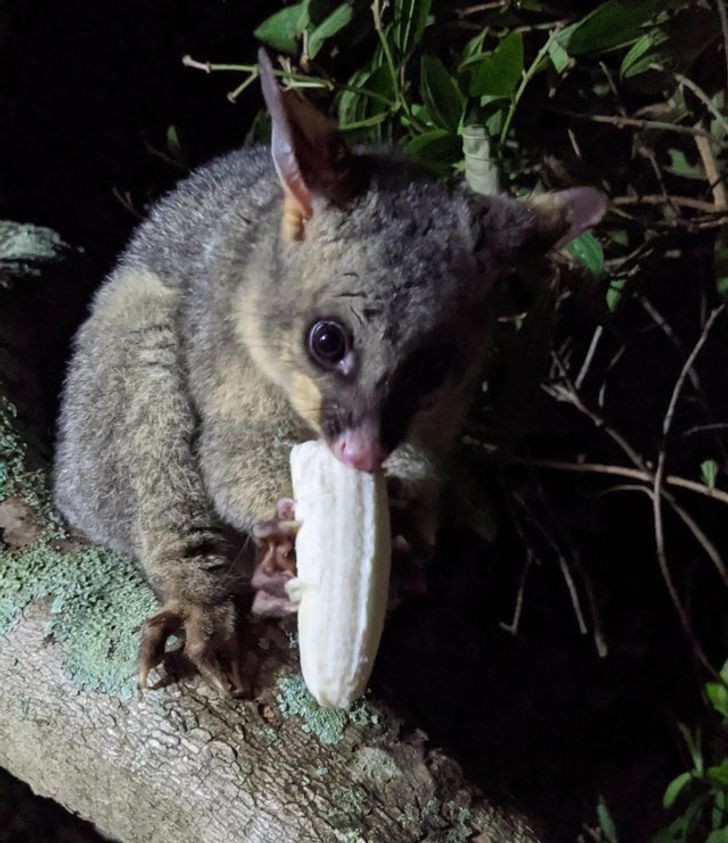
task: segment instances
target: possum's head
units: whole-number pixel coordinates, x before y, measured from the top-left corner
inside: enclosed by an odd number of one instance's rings
[[[526,256],[569,241],[603,216],[605,199],[592,188],[573,189],[528,202],[451,190],[392,157],[351,154],[331,122],[292,92],[279,90],[265,54],[261,55],[262,86],[273,124],[272,155],[285,195],[280,247],[275,252],[274,278],[278,293],[259,302],[257,348],[276,349],[259,361],[281,387],[299,414],[326,439],[334,454],[348,466],[374,471],[409,433],[447,438],[458,422],[484,355],[490,290],[497,276]]]

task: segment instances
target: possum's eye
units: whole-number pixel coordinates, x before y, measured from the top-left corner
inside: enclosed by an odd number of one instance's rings
[[[310,356],[319,365],[325,368],[333,368],[345,358],[349,349],[349,339],[345,328],[338,322],[331,319],[326,319],[314,323],[309,330],[307,343]]]

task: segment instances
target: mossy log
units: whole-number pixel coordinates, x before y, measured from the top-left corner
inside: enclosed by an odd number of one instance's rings
[[[132,564],[67,534],[53,510],[48,494],[47,467],[37,460],[19,430],[15,410],[0,388],[0,766],[95,824],[103,832],[122,841],[173,841],[180,843],[315,841],[420,841],[530,843],[538,838],[518,811],[495,805],[468,783],[456,761],[429,745],[426,736],[389,707],[369,698],[346,712],[321,710],[306,691],[297,670],[297,654],[289,631],[272,621],[252,627],[250,642],[260,663],[259,692],[254,700],[220,699],[192,677],[143,694],[133,689],[134,662],[139,626],[155,604],[153,596]]]

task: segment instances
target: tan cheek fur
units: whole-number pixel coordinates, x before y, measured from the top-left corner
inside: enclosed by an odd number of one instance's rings
[[[320,428],[320,422],[322,395],[313,380],[302,372],[297,372],[289,355],[279,352],[276,357],[267,346],[260,332],[260,325],[255,315],[255,309],[249,306],[244,296],[240,296],[233,306],[234,313],[238,328],[238,335],[261,372],[282,389],[298,415],[302,418],[318,432]]]
[[[314,381],[304,374],[296,373],[293,377],[288,393],[292,404],[301,417],[318,430],[320,425],[322,397],[320,391]]]

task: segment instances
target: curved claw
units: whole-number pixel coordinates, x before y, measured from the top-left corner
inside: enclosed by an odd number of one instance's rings
[[[138,657],[139,668],[137,678],[137,685],[140,690],[146,689],[149,672],[163,662],[165,656],[166,642],[171,635],[178,633],[182,625],[182,618],[172,610],[163,610],[147,620],[142,629],[141,639]]]
[[[139,653],[138,684],[141,689],[146,688],[149,672],[164,661],[167,641],[172,634],[181,635],[185,640],[180,652],[211,687],[223,696],[229,696],[231,691],[237,695],[244,695],[250,692],[251,683],[242,666],[242,654],[235,623],[236,617],[232,602],[218,606],[201,606],[181,600],[169,600],[161,611],[148,620],[143,628]]]

